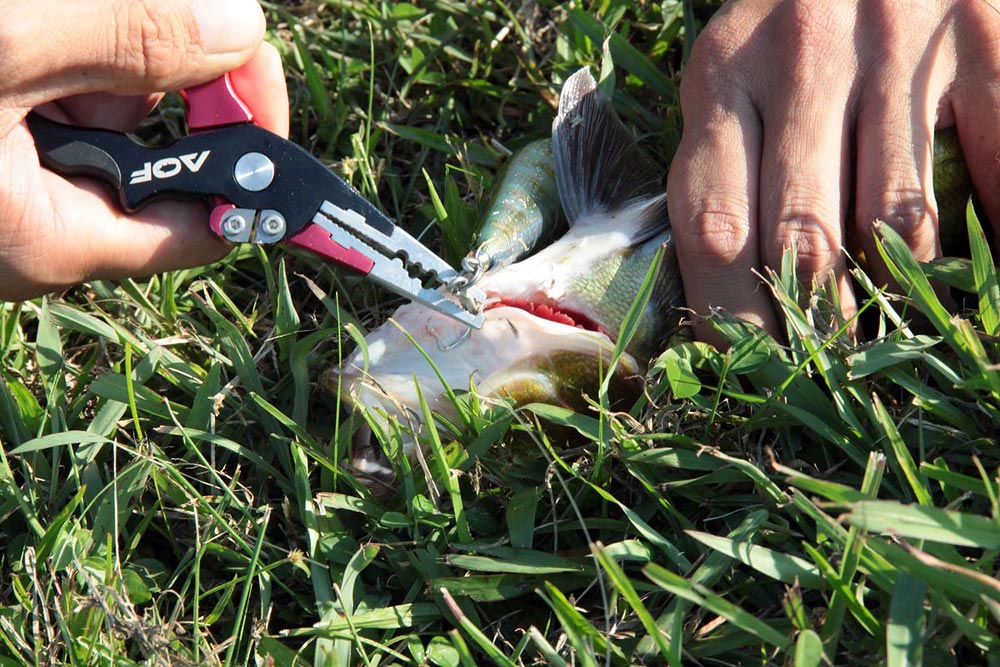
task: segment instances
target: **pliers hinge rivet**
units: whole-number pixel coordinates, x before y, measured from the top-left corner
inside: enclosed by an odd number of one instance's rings
[[[248,152],[240,157],[237,161],[234,168],[234,177],[236,181],[243,189],[253,192],[259,192],[269,187],[273,181],[275,173],[275,166],[271,159],[259,152]]]

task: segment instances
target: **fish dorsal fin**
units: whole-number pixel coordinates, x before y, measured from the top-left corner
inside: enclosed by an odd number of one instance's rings
[[[568,221],[572,225],[579,221],[593,219],[594,215],[629,207],[663,192],[662,173],[639,150],[632,135],[615,114],[610,99],[600,92],[588,68],[583,68],[567,79],[561,91],[558,114],[553,124],[553,149],[556,179],[561,202]]]

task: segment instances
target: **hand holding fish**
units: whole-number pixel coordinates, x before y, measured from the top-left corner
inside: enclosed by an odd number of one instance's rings
[[[956,127],[977,193],[997,232],[1000,215],[1000,14],[993,0],[928,2],[816,0],[746,0],[724,5],[697,40],[680,90],[685,130],[668,179],[668,199],[688,305],[701,315],[720,307],[778,334],[781,325],[767,295],[751,272],[765,266],[777,268],[786,249],[797,249],[799,277],[807,282],[835,279],[845,317],[857,312],[844,253],[846,223],[851,219],[875,281],[889,283],[888,269],[878,263],[873,234],[877,221],[883,221],[900,233],[920,261],[941,254],[932,178],[932,147],[935,128]],[[722,343],[706,323],[696,325],[696,335],[709,342]]]
[[[278,133],[287,133],[288,115],[287,93],[280,61],[274,48],[262,44],[264,17],[256,0],[110,0],[100,3],[43,0],[27,10],[22,3],[0,0],[0,37],[4,54],[0,84],[0,299],[22,299],[89,279],[141,274],[208,263],[224,256],[231,247],[210,233],[203,204],[170,202],[151,205],[138,214],[124,214],[104,187],[65,179],[42,169],[24,118],[33,107],[59,121],[118,130],[134,129],[160,98],[153,91],[174,90],[217,77],[233,69],[232,84],[254,112],[258,123]]]

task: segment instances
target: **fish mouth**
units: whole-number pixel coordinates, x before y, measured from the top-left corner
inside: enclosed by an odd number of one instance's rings
[[[519,387],[525,387],[525,378],[548,376],[551,387],[571,386],[570,392],[600,385],[600,381],[590,382],[581,359],[588,359],[595,369],[605,368],[613,358],[617,337],[585,312],[560,306],[553,297],[540,293],[504,296],[497,290],[487,290],[484,327],[474,331],[419,304],[405,304],[394,313],[394,326],[383,326],[367,337],[367,349],[359,351],[323,376],[323,384],[329,393],[340,396],[350,406],[377,406],[389,414],[406,415],[408,406],[418,406],[422,396],[432,410],[451,417],[449,388],[461,390],[473,384],[482,396],[512,394],[503,388],[516,375]],[[630,376],[638,374],[638,365],[631,355],[624,353],[617,370]],[[533,392],[532,402],[544,401],[546,397]],[[561,368],[574,377],[561,378]],[[565,392],[552,390],[552,400]]]
[[[616,342],[614,336],[591,317],[579,311],[562,307],[558,304],[548,300],[536,300],[520,297],[508,297],[500,296],[486,305],[484,311],[502,307],[508,307],[521,310],[537,318],[583,330],[602,334],[608,337],[612,343]]]

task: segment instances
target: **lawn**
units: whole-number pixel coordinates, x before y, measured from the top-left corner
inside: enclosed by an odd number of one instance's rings
[[[973,207],[954,222],[970,256],[919,265],[888,230],[880,246],[906,295],[889,295],[855,271],[868,342],[849,343],[822,290],[809,297],[793,279],[792,259],[766,279],[786,318],[789,342],[776,341],[720,313],[713,323],[734,344],[727,353],[681,339],[651,364],[643,397],[627,411],[611,411],[601,391],[583,413],[543,405],[469,410],[465,424],[428,439],[422,464],[400,456],[398,433],[383,443],[399,474],[396,492],[374,498],[345,465],[356,423],[318,383],[323,370],[338,364],[401,301],[298,250],[241,248],[218,265],[116,283],[94,282],[41,300],[0,305],[0,667],[11,665],[671,665],[1000,665],[1000,294],[993,259]],[[705,0],[589,3],[436,1],[413,4],[332,1],[267,3],[271,40],[283,52],[292,104],[292,136],[453,263],[469,250],[480,206],[505,156],[549,132],[561,82],[581,65],[614,73],[616,109],[665,171],[680,135],[677,87],[692,40],[718,3]],[[181,126],[181,105],[172,97],[142,130],[147,137],[167,136]],[[943,306],[931,278],[953,287],[959,311]]]

